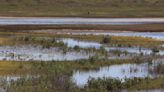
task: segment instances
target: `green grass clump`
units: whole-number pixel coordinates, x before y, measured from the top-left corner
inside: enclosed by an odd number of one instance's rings
[[[123,83],[121,80],[108,78],[103,78],[101,79],[90,79],[88,82],[88,86],[87,84],[84,88],[84,90],[87,90],[83,92],[121,92],[123,90],[130,90],[128,91],[133,92],[135,90],[141,90],[146,89],[144,90],[157,88],[159,89],[163,89],[164,87],[163,88],[164,82],[164,78],[153,79],[147,78],[139,78],[125,79],[125,80]]]
[[[44,37],[35,37],[29,36],[26,36],[22,37],[17,37],[13,39],[15,39],[15,43],[19,42],[18,43],[20,42],[20,45],[22,42],[22,44],[26,43],[27,44],[38,44],[43,46],[43,48],[58,47],[68,47],[62,42],[57,42],[55,38],[50,38],[46,37],[48,38]]]

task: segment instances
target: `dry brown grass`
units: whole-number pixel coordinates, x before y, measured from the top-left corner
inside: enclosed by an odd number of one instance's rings
[[[2,45],[9,43],[9,39],[8,38],[0,37],[0,45],[1,45],[4,44]]]

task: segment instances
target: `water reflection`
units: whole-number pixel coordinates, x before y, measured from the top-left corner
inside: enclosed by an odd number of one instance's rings
[[[62,41],[65,45],[66,43],[68,47],[73,47],[78,46],[82,48],[94,48],[98,49],[104,45],[97,42],[82,41],[68,38],[65,39],[61,39],[57,41]],[[142,53],[144,55],[148,55],[152,54],[152,50],[147,48],[132,47],[104,47],[106,51],[112,51],[116,50],[124,52],[125,51],[129,53],[141,54]],[[164,55],[164,50],[160,50],[158,54],[157,52],[157,55]]]
[[[23,45],[21,46],[1,46],[0,49],[0,60],[7,60],[24,61],[36,60],[41,61],[46,61],[59,60],[57,61],[72,60],[87,59],[94,54],[91,53],[88,53],[84,51],[74,52],[76,51],[69,51],[65,53],[58,48],[48,48],[50,49],[43,48],[40,46]]]
[[[80,70],[76,71],[74,71],[72,78],[75,83],[79,86],[83,86],[87,83],[90,78],[99,78],[108,77],[120,79],[122,80],[126,78],[131,78],[138,77],[143,78],[148,77],[153,78],[158,76],[159,75],[153,72],[150,72],[150,69],[154,69],[154,65],[155,67],[157,63],[152,62],[154,63],[150,65],[148,63],[140,64],[128,64],[116,65],[112,65],[108,67],[102,67],[98,70],[81,71]],[[160,60],[158,60],[161,62],[164,62]]]
[[[58,47],[46,48],[41,47],[43,46],[24,45],[21,45],[17,46],[0,46],[0,60],[7,60],[24,61],[29,61],[33,60],[42,61],[54,61],[52,60],[58,61],[62,61],[67,60],[69,61],[74,60],[87,59],[90,57],[94,56],[94,53],[83,50],[77,51],[69,50],[65,52]],[[138,54],[138,55],[142,53],[144,55],[148,55],[152,54],[152,50],[147,48],[129,47],[104,47],[105,49],[108,53],[112,53],[117,50],[117,51],[126,52],[130,54]],[[71,39],[60,39],[57,41],[63,41],[66,45],[67,43],[68,47],[73,47],[78,46],[82,48],[94,48],[99,49],[104,45],[96,42],[92,42],[82,41]],[[126,55],[123,57],[119,57],[115,55],[111,55],[113,56],[108,56],[110,60],[111,59],[115,59],[119,58],[126,59],[130,57]],[[164,55],[164,50],[160,50],[156,55]]]
[[[62,41],[65,45],[66,43],[68,47],[73,47],[78,46],[82,48],[99,48],[103,45],[97,42],[95,42],[83,41],[72,39],[68,39],[70,38],[66,39],[61,39],[58,41]]]
[[[152,49],[146,48],[130,47],[107,47],[106,50],[111,51],[119,50],[117,51],[119,51],[131,53],[140,54],[142,53],[144,55],[148,55],[153,54]],[[156,55],[164,55],[164,50],[159,50],[158,54],[157,52]]]

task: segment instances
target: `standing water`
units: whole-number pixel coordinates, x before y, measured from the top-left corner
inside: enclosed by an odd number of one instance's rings
[[[143,78],[148,77],[153,78],[157,76],[158,76],[158,74],[150,72],[150,69],[154,69],[152,68],[156,66],[156,63],[155,63],[151,65],[147,64],[149,63],[146,63],[142,64],[128,64],[116,65],[112,65],[108,67],[102,67],[98,70],[81,71],[80,70],[76,71],[74,71],[72,78],[75,83],[79,86],[83,86],[87,84],[88,80],[91,78],[100,78],[107,77],[114,78],[122,80],[126,78],[132,78],[136,77]],[[162,61],[160,60],[160,62],[164,62]]]

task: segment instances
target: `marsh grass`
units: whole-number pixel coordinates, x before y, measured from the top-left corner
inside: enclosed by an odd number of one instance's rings
[[[99,54],[103,55],[107,53],[104,49],[102,46],[101,48],[97,50],[94,48],[84,49],[82,50],[86,50],[90,52],[99,52],[98,56],[96,55],[86,60],[66,61],[53,61],[49,62],[39,61],[31,61],[25,62],[19,61],[21,62],[15,61],[0,61],[0,75],[6,76],[9,75],[23,75],[28,74],[35,75],[39,75],[38,79],[34,77],[28,79],[24,78],[18,79],[17,81],[13,81],[10,85],[4,86],[7,88],[7,92],[101,92],[120,91],[120,89],[136,90],[141,89],[164,89],[163,86],[164,81],[163,77],[158,78],[154,79],[145,78],[143,79],[140,78],[128,79],[123,83],[121,81],[113,79],[108,78],[100,79],[94,79],[90,80],[88,85],[86,85],[85,89],[78,88],[70,79],[73,72],[74,71],[79,70],[86,71],[92,69],[98,69],[103,66],[108,66],[116,64],[134,63],[138,63],[151,62],[153,57],[149,57],[147,58],[140,56],[131,59],[121,60],[122,59],[109,60],[105,58],[101,58]],[[3,32],[0,34],[7,38],[0,40],[2,41],[9,37],[10,39],[14,37],[17,37],[13,40],[9,40],[9,43],[14,41],[19,44],[28,43],[26,44],[32,43],[45,45],[46,49],[47,48],[55,46],[63,46],[63,47],[67,53],[68,48],[62,43],[58,44],[54,38],[72,38],[82,40],[101,42],[103,41],[104,36],[80,35],[55,35],[41,34],[21,33]],[[152,47],[160,45],[162,42],[150,38],[132,37],[115,37],[111,36],[110,41],[106,41],[105,43],[106,45],[123,46],[135,46]],[[81,50],[82,48],[75,46],[73,49],[77,51]],[[52,39],[42,39],[45,37],[49,37]],[[161,71],[161,67],[156,70]],[[116,54],[122,53],[116,51]]]
[[[150,71],[152,72],[156,72],[155,73],[164,75],[164,64],[159,64],[155,67],[154,71]]]
[[[36,44],[44,46],[42,47],[45,48],[56,47],[60,47],[67,48],[67,45],[62,42],[57,42],[55,38],[51,38],[41,37],[37,37],[25,36],[23,37],[18,37],[14,38],[15,41],[19,43],[20,41],[20,44]]]
[[[123,83],[121,80],[108,78],[104,78],[102,79],[90,79],[88,82],[88,86],[87,84],[84,90],[87,90],[84,92],[117,92],[115,91],[120,92],[123,90],[129,90],[131,92],[131,91],[133,92],[135,90],[141,90],[146,89],[144,90],[157,88],[162,89],[163,89],[163,82],[164,82],[163,78],[154,79],[146,78],[139,78],[125,79]],[[90,91],[87,91],[88,90]]]
[[[134,46],[149,47],[153,47],[157,46],[157,48],[160,44],[164,43],[164,42],[150,38],[138,37],[134,37],[118,36],[107,36],[107,37],[95,35],[70,35],[72,36],[64,34],[59,35],[61,34],[57,35],[57,34],[53,36],[61,38],[63,37],[67,38],[71,38],[87,41],[94,41],[98,42],[103,43],[104,39],[108,40],[105,44],[113,46],[118,46],[122,47],[120,46],[125,47],[125,46],[128,47]]]
[[[30,71],[31,67],[27,62],[17,62],[17,63],[10,61],[0,61],[0,75],[11,75],[24,74],[32,72]]]
[[[19,61],[0,61],[0,70],[2,75],[5,74],[17,74],[22,73],[23,75],[23,71],[25,74],[25,72],[29,73],[33,73],[35,74],[43,72],[45,69],[44,67],[49,68],[50,68],[51,71],[51,67],[52,68],[58,71],[58,67],[63,69],[60,70],[67,69],[66,70],[66,71],[69,70],[83,70],[94,69],[99,68],[103,66],[108,66],[116,64],[121,64],[132,63],[136,63],[138,64],[146,62],[152,62],[150,61],[152,60],[148,61],[143,60],[146,58],[140,59],[133,58],[131,59],[126,59],[120,60],[122,59],[116,59],[110,60],[106,59],[98,58],[98,56],[93,56],[88,59],[84,59],[72,61],[52,61],[48,62],[40,61],[29,61],[25,62]],[[43,71],[42,70],[43,68]]]
[[[122,83],[121,81],[113,79],[108,78],[100,79],[94,79],[90,80],[88,85],[86,85],[84,89],[82,88],[78,88],[71,80],[71,76],[73,72],[77,69],[78,70],[86,71],[92,69],[99,69],[99,67],[105,66],[109,66],[114,64],[135,63],[133,60],[107,60],[109,61],[98,59],[94,57],[87,60],[83,60],[68,62],[69,61],[56,62],[58,61],[47,62],[37,61],[25,62],[11,61],[13,62],[5,61],[1,61],[0,64],[1,69],[0,70],[2,75],[24,74],[39,75],[39,77],[33,77],[29,78],[23,77],[19,79],[16,81],[12,81],[10,85],[7,86],[7,91],[10,92],[34,92],[32,91],[39,92],[46,92],[44,91],[52,92],[56,91],[63,92],[95,92],[114,91],[118,91],[122,89],[135,90],[141,89],[145,89],[149,88],[150,89],[163,88],[163,78],[151,79],[143,78],[145,79],[140,78],[128,79],[124,82]],[[141,85],[143,86],[138,86]]]
[[[12,39],[8,37],[0,37],[0,46],[6,45],[10,45],[13,44]]]
[[[138,37],[133,37],[117,36],[108,36],[106,40],[110,39],[108,40],[110,41],[106,43],[106,45],[115,46],[129,47],[134,46],[147,47],[151,47],[151,48],[155,47],[159,47],[160,44],[161,46],[164,42],[150,38]],[[55,38],[71,38],[81,40],[88,41],[92,41],[101,42],[99,43],[103,42],[104,38],[104,36],[88,35],[75,35],[59,34],[53,34],[41,33],[37,33],[21,32],[0,32],[0,34],[4,36],[5,37],[11,37],[15,36],[17,38],[18,36],[18,38],[22,36],[23,37],[28,37],[29,39],[33,38],[37,38],[37,37],[39,38],[46,37],[44,38],[48,37],[52,39]],[[12,37],[11,39],[13,39]],[[32,40],[31,41],[32,43]]]

